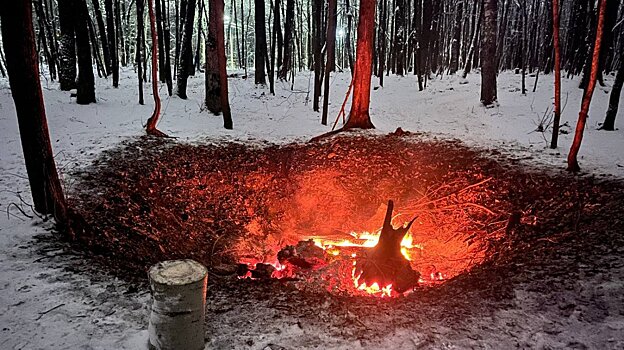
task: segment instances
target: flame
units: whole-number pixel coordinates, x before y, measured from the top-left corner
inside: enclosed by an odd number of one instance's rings
[[[350,235],[353,239],[334,240],[315,237],[312,238],[315,244],[319,247],[323,249],[329,254],[336,256],[340,254],[340,249],[336,247],[360,247],[371,248],[377,246],[381,232],[379,229],[378,231],[371,233],[366,231],[361,233],[351,232]],[[423,249],[422,245],[418,244],[414,244],[413,236],[408,232],[401,241],[401,253],[407,260],[411,261],[412,259],[410,251],[414,249]]]

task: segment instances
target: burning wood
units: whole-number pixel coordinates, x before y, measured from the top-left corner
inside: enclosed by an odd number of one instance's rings
[[[388,203],[387,211],[377,245],[372,248],[362,256],[355,261],[353,275],[355,285],[360,289],[364,289],[368,288],[377,289],[381,288],[384,294],[389,294],[393,290],[399,293],[402,293],[416,286],[420,277],[420,273],[412,269],[409,261],[403,255],[401,251],[401,243],[416,218],[412,219],[407,225],[396,229],[392,226],[391,222],[393,209],[393,202],[391,199]]]
[[[411,268],[409,250],[419,246],[412,244],[412,236],[407,234],[416,217],[406,225],[396,229],[391,224],[393,208],[393,202],[389,201],[383,225],[380,234],[368,234],[354,235],[354,240],[333,241],[320,239],[301,241],[296,245],[288,245],[279,251],[275,264],[260,262],[253,264],[240,264],[237,271],[238,278],[249,278],[258,280],[309,277],[315,274],[328,275],[340,275],[337,265],[344,264],[351,264],[351,276],[337,276],[353,280],[345,284],[370,294],[381,296],[395,296],[408,291],[418,285],[421,274]]]

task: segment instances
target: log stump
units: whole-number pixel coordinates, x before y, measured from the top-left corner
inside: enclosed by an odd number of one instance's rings
[[[207,286],[207,269],[199,263],[193,260],[169,260],[157,264],[151,267],[149,274],[150,287],[153,299],[152,309],[149,321],[149,350],[202,350],[205,346],[205,305]]]

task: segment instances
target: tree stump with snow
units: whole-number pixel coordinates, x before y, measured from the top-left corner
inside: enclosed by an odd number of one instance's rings
[[[207,285],[207,269],[199,263],[193,260],[169,260],[154,265],[149,272],[149,278],[153,301],[149,322],[149,350],[199,350],[204,349],[205,343],[205,304]]]

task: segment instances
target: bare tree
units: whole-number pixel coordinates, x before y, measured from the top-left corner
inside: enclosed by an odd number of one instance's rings
[[[265,5],[264,0],[254,0],[255,10],[254,14],[255,22],[255,40],[256,38],[255,47],[255,84],[261,84],[266,85],[265,60],[268,53],[267,51],[266,32]]]
[[[76,102],[79,104],[88,104],[96,102],[95,91],[95,81],[93,71],[91,51],[89,36],[88,23],[90,19],[87,6],[85,0],[75,0],[74,5],[74,16],[78,70],[78,76]]]
[[[554,73],[555,77],[554,86],[555,91],[554,102],[554,109],[553,130],[550,147],[552,149],[557,148],[560,123],[561,109],[561,59],[560,55],[559,16],[559,0],[553,0],[552,5],[553,27],[554,64]]]
[[[62,187],[58,175],[53,155],[48,129],[43,98],[39,76],[39,68],[35,43],[35,35],[32,24],[32,5],[30,0],[13,0],[0,6],[0,18],[3,44],[6,55],[6,62],[12,96],[15,104],[25,162],[35,210],[40,213],[53,215],[59,224],[63,225],[67,224],[67,207]]]
[[[326,45],[327,58],[324,79],[323,109],[321,122],[323,125],[327,125],[327,121],[330,86],[330,72],[334,70],[335,58],[336,27],[337,11],[337,0],[329,0],[328,5],[328,11]]]
[[[192,37],[194,24],[195,6],[195,0],[188,0],[182,29],[180,49],[180,58],[178,62],[177,73],[177,94],[180,98],[185,99],[187,98],[187,83],[190,70],[194,69],[192,49]]]
[[[497,98],[497,86],[496,77],[498,68],[497,59],[497,27],[498,5],[497,0],[484,0],[483,6],[484,10],[484,14],[483,23],[481,29],[482,44],[481,51],[481,101],[485,106],[489,106],[496,102]]]
[[[160,137],[167,137],[167,135],[161,131],[157,129],[157,124],[160,116],[161,104],[158,88],[158,42],[159,40],[156,25],[156,19],[154,11],[154,0],[148,0],[149,13],[152,44],[152,91],[155,104],[153,112],[146,125],[146,131],[148,135]]]
[[[357,44],[355,70],[353,80],[353,95],[352,104],[349,117],[343,129],[361,128],[364,129],[374,128],[369,116],[371,74],[372,76],[373,46],[373,37],[375,25],[375,0],[361,0],[360,5],[360,10],[358,27],[357,32]]]
[[[596,83],[599,66],[599,60],[601,43],[603,35],[603,31],[605,19],[606,0],[599,0],[599,14],[593,53],[592,59],[590,79],[584,94],[575,132],[575,136],[571,146],[567,161],[568,163],[567,170],[574,172],[580,171],[580,169],[577,158],[583,137],[584,130],[593,93]]]
[[[75,88],[77,75],[76,62],[75,21],[74,14],[75,0],[58,0],[58,5],[60,29],[59,52],[59,77],[60,89],[64,91],[68,91]]]

